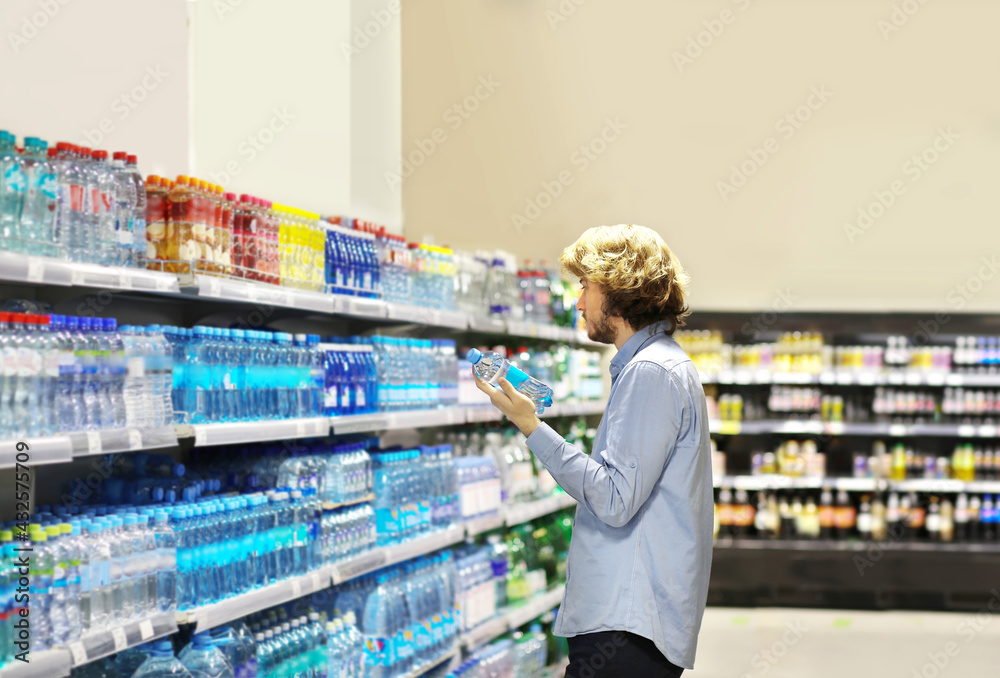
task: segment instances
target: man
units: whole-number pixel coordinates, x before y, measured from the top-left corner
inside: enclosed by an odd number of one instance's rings
[[[684,668],[693,669],[697,639],[706,601],[712,550],[713,500],[707,407],[702,386],[690,360],[671,335],[689,313],[686,303],[687,274],[662,238],[648,227],[630,225],[592,227],[563,252],[559,263],[583,285],[577,308],[584,316],[590,340],[616,345],[618,352],[609,365],[612,381],[608,402],[589,457],[536,418],[533,402],[501,378],[500,390],[477,378],[477,385],[527,438],[527,445],[560,484],[578,503],[567,565],[566,589],[554,631],[569,638],[570,662],[566,678],[681,676]]]

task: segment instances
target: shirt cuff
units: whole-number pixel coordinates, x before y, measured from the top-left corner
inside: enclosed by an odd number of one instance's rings
[[[547,467],[549,459],[555,451],[565,440],[546,423],[542,422],[526,439],[527,446]]]

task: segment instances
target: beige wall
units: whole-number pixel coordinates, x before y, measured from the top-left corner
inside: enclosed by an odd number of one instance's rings
[[[465,248],[502,245],[525,258],[554,257],[586,227],[605,223],[640,222],[662,233],[692,274],[695,308],[749,310],[789,306],[795,310],[997,310],[1000,281],[980,259],[1000,255],[998,183],[1000,172],[999,4],[990,0],[934,1],[814,0],[539,0],[534,2],[421,0],[403,5],[403,154],[421,165],[403,169],[402,194],[407,236],[435,233],[438,241]],[[752,149],[764,162],[741,187],[723,196],[719,186]],[[866,229],[857,228],[858,211],[894,187],[899,195]],[[958,139],[938,141],[938,161],[921,171],[909,158],[933,146],[941,128],[954,130]],[[536,214],[526,204],[561,179],[561,194]],[[705,46],[687,62],[677,57],[699,38]],[[797,129],[781,119],[808,104]],[[579,154],[584,145],[593,145],[591,160]],[[476,83],[492,76],[493,92]],[[607,120],[619,121],[620,132],[609,130]]]
[[[64,141],[112,152],[122,150],[137,154],[141,168],[147,173],[182,172],[187,168],[188,117],[187,112],[188,73],[187,68],[186,3],[182,0],[75,0],[2,0],[0,6],[0,126],[19,137],[38,136],[51,142]]]

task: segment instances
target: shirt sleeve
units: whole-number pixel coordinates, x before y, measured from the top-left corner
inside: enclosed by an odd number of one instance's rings
[[[605,414],[606,448],[593,451],[592,457],[566,441],[545,423],[540,424],[527,439],[528,446],[564,490],[606,524],[613,527],[625,526],[639,510],[652,492],[675,448],[688,405],[684,390],[679,387],[670,371],[648,360],[628,364],[616,381],[614,394]],[[598,461],[598,451],[604,462]]]

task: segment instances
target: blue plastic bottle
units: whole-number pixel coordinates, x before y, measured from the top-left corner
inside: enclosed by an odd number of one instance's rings
[[[545,408],[552,405],[552,390],[548,386],[528,375],[508,362],[504,357],[493,351],[482,352],[472,347],[465,358],[474,365],[474,370],[479,377],[499,389],[498,381],[500,377],[505,377],[514,388],[530,398],[536,406],[536,413],[541,414]]]

